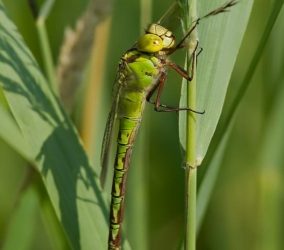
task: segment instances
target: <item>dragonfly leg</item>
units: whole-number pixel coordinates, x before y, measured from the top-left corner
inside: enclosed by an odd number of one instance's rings
[[[181,41],[177,43],[177,45],[168,53],[170,54],[174,53],[177,50],[185,47],[184,43],[185,41],[196,28],[199,23],[199,21],[202,19],[198,18],[195,22],[194,20],[194,24],[187,33],[181,40]]]
[[[203,48],[201,46],[200,49],[197,54],[196,57],[198,58],[199,55],[203,52]]]
[[[202,53],[203,49],[204,48],[200,47],[199,50],[196,55],[196,68],[198,64],[198,58],[201,53]]]
[[[160,98],[162,93],[162,89],[163,90],[166,78],[166,73],[164,72],[162,72],[158,80],[158,84],[151,90],[149,94],[151,95],[149,96],[148,94],[148,98],[150,102],[150,99],[154,92],[157,90],[157,94],[156,99],[152,104],[154,104],[154,108],[157,112],[160,106]]]
[[[166,105],[160,104],[161,105],[157,108],[155,108],[155,111],[160,112],[175,112],[184,111],[188,111],[198,114],[205,114],[205,110],[201,111],[198,111],[190,108],[186,108],[172,107]]]
[[[206,112],[204,111],[197,111],[190,108],[186,108],[172,107],[165,105],[161,104],[160,101],[161,96],[164,86],[166,78],[166,73],[163,72],[160,77],[159,80],[158,84],[150,91],[146,99],[149,102],[155,105],[154,106],[155,111],[160,112],[173,112],[186,111],[190,111],[199,114],[203,114]],[[150,99],[153,94],[157,89],[157,93],[156,100],[153,102],[151,102]]]
[[[192,81],[193,76],[190,76],[187,71],[180,66],[170,61],[167,62],[167,66],[168,66],[174,70],[180,75],[188,81]]]
[[[188,81],[192,81],[194,74],[195,60],[192,60],[196,55],[196,59],[202,51],[204,49],[200,48],[202,49],[196,54],[197,49],[199,44],[198,40],[197,43],[192,54],[191,53],[191,58],[192,62],[191,67],[191,72],[190,74],[184,69],[180,66],[170,61],[167,61],[166,64],[168,66],[174,70],[180,75]]]
[[[150,100],[152,99],[151,98],[157,89],[159,85],[160,84],[156,84],[150,91],[147,95],[146,97],[146,101],[152,104],[155,104],[155,102]]]

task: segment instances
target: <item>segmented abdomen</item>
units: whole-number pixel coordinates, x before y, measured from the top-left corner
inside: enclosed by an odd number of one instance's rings
[[[116,157],[114,167],[114,172],[112,190],[112,195],[110,217],[111,228],[110,232],[109,239],[110,244],[109,249],[114,250],[118,250],[121,242],[121,223],[123,219],[124,210],[125,190],[125,184],[127,177],[128,169],[133,145],[140,123],[140,119],[136,119],[123,117],[120,120],[119,131],[117,143],[118,143]]]

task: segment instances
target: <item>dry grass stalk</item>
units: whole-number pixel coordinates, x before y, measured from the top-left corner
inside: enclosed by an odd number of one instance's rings
[[[88,6],[85,12],[77,22],[74,31],[70,28],[66,29],[64,42],[61,48],[57,70],[57,78],[59,83],[60,95],[62,101],[67,111],[71,111],[74,103],[74,99],[77,90],[81,83],[85,66],[88,61],[91,52],[94,36],[95,29],[98,24],[107,17],[110,12],[110,1],[104,0],[92,0]]]

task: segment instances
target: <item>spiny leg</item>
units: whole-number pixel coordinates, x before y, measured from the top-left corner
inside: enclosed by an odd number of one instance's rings
[[[188,81],[192,81],[194,74],[195,60],[193,60],[191,66],[190,73],[191,75],[184,69],[180,66],[170,61],[167,61],[166,64],[168,66],[174,70],[180,75]],[[202,51],[202,49],[196,54],[197,49],[199,44],[198,40],[197,43],[193,52],[191,55],[191,61],[196,55],[196,59],[199,56]]]
[[[188,81],[192,81],[193,77],[193,70],[194,64],[191,68],[191,76],[189,75],[187,71],[180,66],[174,63],[175,62],[168,61],[166,65],[170,67],[170,68],[174,70],[180,75]]]
[[[198,48],[200,49],[198,52],[196,56],[197,59],[202,52],[203,52],[203,48],[202,47]]]
[[[185,43],[185,41],[191,34],[196,28],[199,23],[199,21],[202,19],[198,18],[194,23],[194,24],[187,33],[175,47],[171,49],[172,50],[168,53],[170,54],[174,53],[177,50],[185,47],[184,41]],[[198,41],[197,42],[198,44]]]
[[[190,111],[199,114],[203,114],[206,112],[204,111],[197,111],[190,108],[186,108],[172,107],[165,105],[161,104],[160,101],[161,96],[164,86],[166,78],[166,73],[164,72],[162,72],[157,85],[151,90],[146,98],[146,100],[152,104],[154,104],[154,107],[155,111],[160,112],[171,112],[186,111]],[[157,89],[157,93],[156,100],[153,102],[150,100],[152,96]]]
[[[159,109],[155,109],[155,111],[160,112],[175,112],[184,111],[188,111],[198,114],[205,114],[205,110],[201,111],[199,111],[189,108],[185,108],[171,107],[166,105],[160,104]]]
[[[151,98],[157,89],[159,85],[160,84],[156,84],[150,91],[147,95],[146,97],[146,101],[152,104],[155,104],[155,102],[151,101]]]
[[[185,108],[173,107],[165,105],[160,103],[160,99],[165,82],[166,78],[166,73],[162,72],[157,84],[151,89],[146,98],[147,102],[148,102],[155,105],[155,111],[160,112],[171,112],[186,111],[190,111],[199,114],[203,114],[206,112],[204,111],[197,111],[190,108]],[[195,65],[195,61],[194,59],[191,65],[191,76],[189,75],[187,71],[180,66],[168,60],[164,65],[168,66],[174,70],[180,75],[188,81],[192,81],[192,80],[194,76],[193,74]],[[195,57],[197,58],[199,56],[203,49],[201,47],[201,50],[196,54],[197,49],[199,44],[198,40],[197,43],[193,52],[191,56],[191,59]],[[157,95],[155,101],[151,101],[151,98],[156,91],[158,89]]]

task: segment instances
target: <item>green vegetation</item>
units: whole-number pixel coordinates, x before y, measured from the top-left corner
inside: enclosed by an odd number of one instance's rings
[[[132,46],[147,23],[160,17],[173,1],[139,1],[126,0],[109,2],[105,0],[86,1],[37,1],[43,9],[33,16],[27,1],[1,0],[0,5],[0,243],[0,249],[42,249],[44,241],[44,249],[107,249],[108,221],[111,175],[107,175],[105,191],[101,190],[99,181],[100,169],[100,148],[105,124],[111,101],[111,92],[120,56]],[[198,38],[203,51],[198,58],[196,78],[196,110],[206,110],[205,115],[196,115],[196,165],[202,164],[197,168],[197,205],[196,209],[197,249],[235,249],[280,250],[284,243],[282,237],[283,182],[284,100],[284,64],[283,29],[284,17],[282,9],[283,0],[257,1],[241,1],[228,12],[201,22],[198,28]],[[146,112],[132,157],[128,185],[123,249],[182,249],[185,225],[185,177],[184,169],[186,137],[186,116],[182,115],[154,112],[151,105],[146,105]],[[161,102],[175,107],[181,94],[181,107],[186,105],[187,83],[183,83],[180,93],[181,78],[170,72]],[[197,14],[202,15],[223,4],[222,0],[197,0]],[[180,65],[184,64],[186,50],[182,50],[171,59]],[[38,17],[48,13],[49,3],[51,8],[45,23]],[[75,31],[64,35],[67,26]],[[185,15],[192,15],[192,10],[187,10]]]

